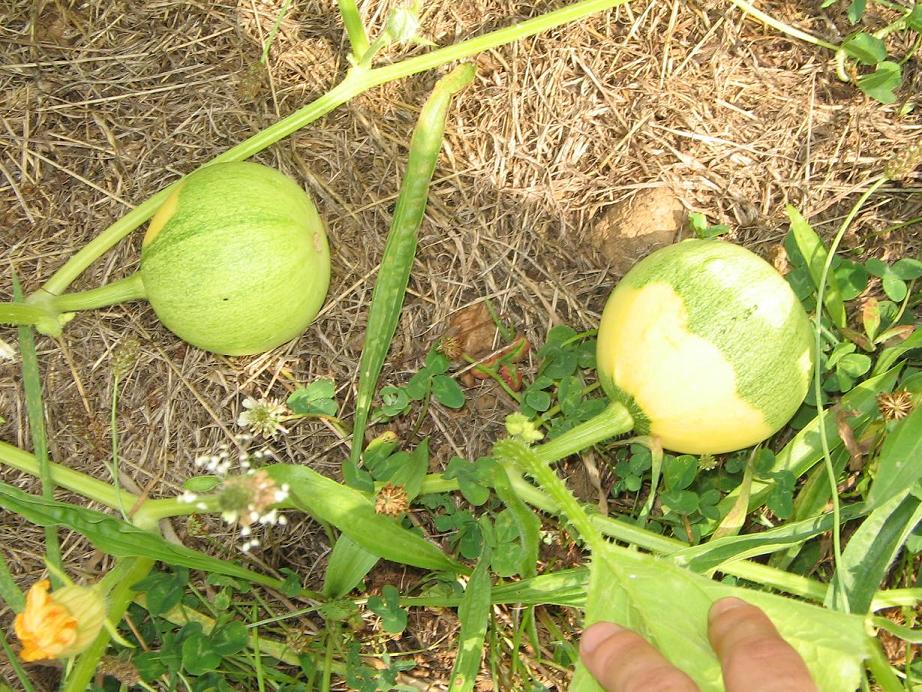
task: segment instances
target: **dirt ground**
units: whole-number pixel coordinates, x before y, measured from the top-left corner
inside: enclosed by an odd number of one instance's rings
[[[592,327],[624,262],[600,252],[600,221],[613,206],[653,189],[671,192],[685,211],[703,211],[711,222],[730,224],[733,238],[769,258],[787,230],[784,206],[792,203],[828,238],[867,182],[922,133],[918,111],[899,115],[922,91],[918,57],[906,64],[898,103],[884,107],[836,78],[829,52],[785,37],[744,17],[727,2],[640,1],[479,56],[477,79],[453,104],[403,314],[381,383],[403,383],[459,310],[490,296],[508,321],[539,345],[554,324]],[[342,78],[347,47],[333,0],[295,0],[262,69],[261,48],[283,3],[279,0],[100,2],[7,0],[0,11],[0,213],[1,299],[11,298],[10,267],[32,291],[87,240],[166,184],[318,96]],[[226,442],[245,396],[283,398],[297,385],[325,375],[335,380],[342,412],[350,416],[367,310],[415,119],[435,77],[431,72],[374,89],[256,157],[298,179],[311,191],[329,227],[334,274],[326,308],[303,337],[264,356],[219,358],[182,344],[160,325],[147,304],[128,304],[81,314],[68,325],[62,342],[39,339],[52,455],[57,461],[107,480],[108,420],[115,357],[129,359],[118,410],[124,484],[159,497],[178,494],[195,457]],[[922,226],[884,233],[891,226],[922,213],[922,176],[887,185],[871,199],[846,238],[847,247],[895,258],[919,249]],[[423,432],[431,432],[434,467],[454,454],[471,458],[483,453],[511,403],[489,383],[469,392],[473,413],[432,406]],[[561,4],[510,0],[433,0],[424,4],[425,37],[443,46]],[[259,569],[295,568],[312,587],[321,581],[328,539],[311,521],[293,517],[252,560]],[[350,444],[327,425],[301,422],[274,444],[279,457],[336,476]],[[42,532],[2,513],[0,543],[17,579],[25,586],[42,570]],[[30,449],[18,360],[0,362],[0,438]],[[790,0],[759,5],[778,18],[834,42],[850,30],[839,11]],[[82,290],[136,270],[141,236],[135,233],[95,264],[73,287]],[[192,546],[232,558],[230,529],[208,519],[195,535],[176,521],[177,536]],[[63,552],[69,566],[90,579],[107,565],[80,537],[63,533]],[[395,2],[360,2],[375,30]],[[0,478],[35,492],[37,482],[0,469]],[[383,62],[424,49],[392,49]],[[0,338],[15,343],[15,330],[0,326]],[[898,55],[910,46],[896,39],[890,47]]]

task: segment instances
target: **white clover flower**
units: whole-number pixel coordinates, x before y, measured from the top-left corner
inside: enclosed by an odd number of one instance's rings
[[[237,425],[252,429],[254,433],[265,438],[274,438],[277,433],[287,434],[287,429],[281,424],[287,412],[286,406],[276,400],[264,398],[257,400],[247,396],[243,402],[243,409],[237,419]]]

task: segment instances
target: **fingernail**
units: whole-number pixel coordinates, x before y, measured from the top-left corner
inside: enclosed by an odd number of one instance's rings
[[[715,602],[711,607],[709,613],[709,618],[713,619],[735,608],[748,605],[748,603],[738,598],[732,597],[726,597]]]
[[[586,629],[580,641],[580,652],[583,654],[590,654],[604,641],[624,629],[610,622],[598,622]]]

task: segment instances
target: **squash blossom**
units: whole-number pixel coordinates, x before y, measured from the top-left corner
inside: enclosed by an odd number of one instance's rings
[[[21,658],[27,662],[48,659],[71,657],[84,651],[96,638],[103,626],[105,618],[105,602],[96,589],[71,584],[49,594],[50,584],[49,580],[41,580],[32,586],[27,596],[25,609],[15,617],[14,626],[16,634],[23,644]]]

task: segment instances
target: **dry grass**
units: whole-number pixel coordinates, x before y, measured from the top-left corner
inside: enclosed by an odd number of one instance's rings
[[[917,116],[898,117],[901,104],[883,107],[836,80],[826,54],[745,21],[730,5],[652,1],[623,8],[478,57],[478,81],[459,98],[449,119],[447,142],[422,230],[410,293],[382,381],[402,383],[456,311],[488,296],[495,300],[505,317],[538,344],[553,324],[592,325],[615,278],[596,262],[589,228],[607,207],[646,187],[668,186],[691,208],[734,226],[734,238],[766,255],[785,233],[784,204],[794,204],[828,233],[886,159],[922,134]],[[0,250],[30,290],[39,286],[77,247],[162,186],[325,91],[343,74],[345,47],[333,0],[299,0],[281,26],[265,69],[258,66],[262,43],[276,16],[279,0],[243,0],[218,3],[17,1],[0,11]],[[63,343],[39,340],[53,459],[103,478],[109,449],[107,421],[114,353],[132,338],[141,344],[122,391],[119,413],[124,482],[156,496],[176,495],[196,455],[227,441],[244,395],[283,397],[297,385],[323,375],[335,379],[343,412],[351,411],[363,325],[413,123],[434,76],[424,74],[368,93],[257,157],[301,180],[313,193],[329,225],[335,265],[329,302],[317,323],[300,339],[262,357],[227,359],[182,345],[160,325],[147,305],[131,304],[80,315],[68,326]],[[872,199],[849,238],[850,247],[902,256],[920,248],[919,225],[885,236],[882,229],[922,212],[919,175],[901,184],[889,184]],[[430,38],[443,45],[559,4],[492,0],[427,3],[424,25]],[[473,395],[479,426],[468,425],[469,414],[431,407],[434,461],[483,453],[509,403],[485,385]],[[311,586],[319,582],[328,539],[314,524],[301,519],[275,537],[257,558],[264,569],[295,568]],[[336,475],[349,443],[321,424],[307,422],[277,442],[279,457]],[[5,513],[0,520],[0,541],[18,579],[27,584],[42,570],[41,533]],[[30,447],[17,363],[0,363],[0,434],[4,440]],[[135,270],[140,239],[134,235],[94,265],[74,287],[85,289]],[[833,40],[845,28],[839,18],[790,1],[765,5],[779,17]],[[91,577],[104,566],[81,539],[63,532],[63,549],[69,565]],[[227,530],[210,521],[211,543],[177,525],[178,537],[194,546],[232,557]],[[904,99],[922,93],[922,74],[915,59],[905,66]],[[376,27],[395,0],[364,3]],[[36,483],[4,470],[0,478],[35,491]],[[9,298],[10,279],[0,282],[0,298]],[[15,340],[13,329],[1,328],[0,339]]]

